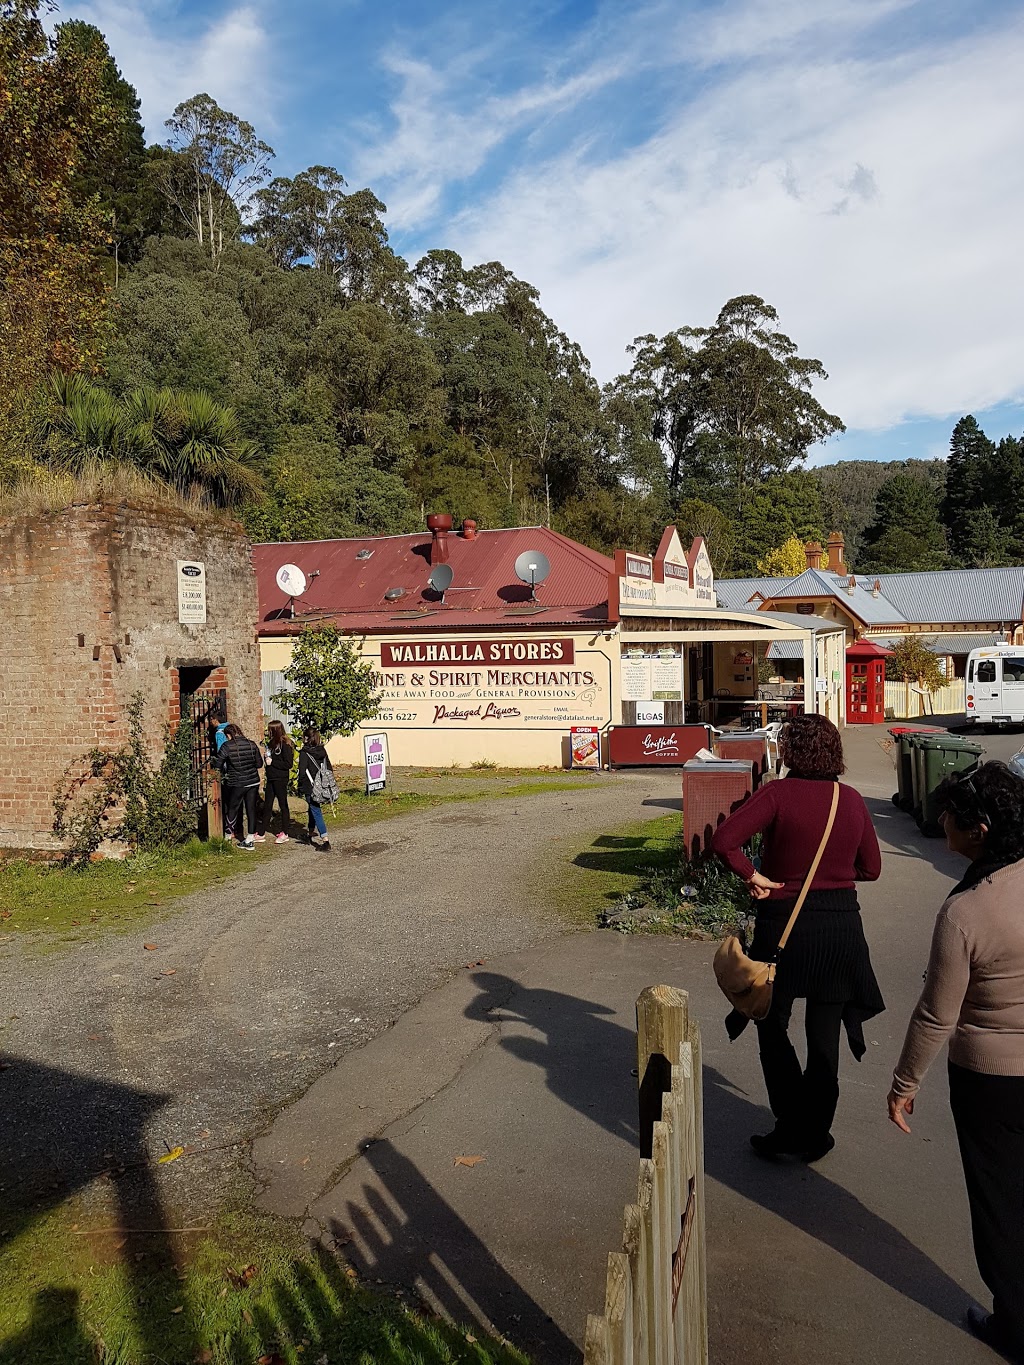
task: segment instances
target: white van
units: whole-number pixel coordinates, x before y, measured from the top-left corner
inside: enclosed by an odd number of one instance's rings
[[[966,721],[995,725],[1024,723],[1024,645],[999,644],[973,650],[969,655],[966,674]]]

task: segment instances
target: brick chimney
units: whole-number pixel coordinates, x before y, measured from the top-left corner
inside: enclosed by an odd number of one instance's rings
[[[816,541],[811,541],[805,544],[804,549],[808,569],[820,569],[823,553],[822,545]]]
[[[452,528],[452,517],[447,514],[434,514],[427,517],[427,526],[432,534],[431,554],[430,561],[432,565],[447,563],[449,558],[448,536]]]
[[[477,536],[477,521],[470,519],[464,519],[462,523],[462,535],[465,540],[475,540]]]
[[[845,575],[848,570],[844,560],[845,548],[844,536],[839,531],[833,531],[827,540],[827,548],[829,563],[829,570],[840,575]]]

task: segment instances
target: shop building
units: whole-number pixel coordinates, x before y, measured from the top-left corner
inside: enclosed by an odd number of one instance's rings
[[[277,715],[272,696],[280,690],[296,634],[313,621],[329,621],[354,638],[378,675],[382,710],[361,730],[387,732],[392,763],[435,766],[489,761],[505,766],[568,766],[571,728],[592,725],[602,734],[604,757],[611,727],[678,726],[688,720],[719,724],[760,718],[756,656],[778,640],[801,656],[808,685],[800,695],[778,700],[790,708],[818,710],[841,723],[843,628],[832,620],[720,607],[708,554],[700,540],[686,550],[671,527],[652,556],[620,552],[611,559],[543,527],[481,531],[469,520],[455,532],[448,517],[434,516],[427,534],[255,546],[253,554],[259,588],[259,633],[265,715]],[[290,600],[276,582],[285,564],[297,565],[310,585],[301,598]],[[515,571],[518,559],[540,552],[550,570],[534,587]],[[336,762],[362,763],[362,732],[330,744]],[[443,592],[429,584],[438,565],[452,570]]]

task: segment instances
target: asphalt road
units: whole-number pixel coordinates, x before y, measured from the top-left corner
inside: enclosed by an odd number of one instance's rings
[[[876,1361],[977,1365],[993,1358],[959,1326],[963,1310],[982,1290],[971,1254],[966,1203],[941,1064],[930,1074],[908,1139],[888,1123],[883,1099],[920,984],[935,911],[959,872],[941,841],[924,839],[891,804],[892,770],[878,731],[848,731],[849,777],[869,800],[884,850],[883,876],[861,894],[866,928],[888,1011],[868,1026],[869,1052],[859,1066],[845,1053],[836,1151],[818,1166],[761,1164],[749,1151],[747,1136],[771,1128],[752,1033],[729,1045],[721,1023],[725,1011],[711,974],[712,945],[601,933],[556,940],[495,961],[437,991],[361,1052],[349,1054],[279,1119],[253,1152],[269,1208],[309,1219],[310,1230],[333,1241],[370,1278],[415,1287],[428,1302],[462,1319],[493,1327],[551,1364],[578,1358],[586,1313],[601,1309],[606,1253],[619,1245],[622,1206],[633,1197],[636,1165],[634,1001],[643,986],[659,981],[685,987],[703,1025],[711,1340],[714,1365],[783,1361],[790,1365],[873,1365]],[[1006,756],[1020,746],[1017,737],[985,737],[991,756]],[[470,1167],[455,1162],[459,1155],[484,1158]]]
[[[746,1134],[767,1122],[752,1037],[726,1043],[707,944],[575,933],[538,905],[533,888],[568,865],[566,849],[637,818],[659,816],[679,792],[678,773],[654,771],[597,779],[591,789],[439,808],[352,833],[326,859],[296,846],[239,880],[193,898],[137,935],[99,940],[49,957],[6,948],[0,960],[4,1068],[0,1073],[0,1184],[6,1209],[47,1207],[77,1191],[93,1213],[185,1226],[236,1189],[251,1154],[269,1207],[311,1219],[374,1277],[414,1285],[461,1318],[488,1320],[550,1361],[575,1358],[587,1311],[599,1310],[605,1253],[614,1247],[635,1172],[633,1001],[643,986],[662,979],[689,989],[705,1033],[712,1340],[719,1365],[759,1360],[974,1362],[987,1357],[955,1324],[968,1295],[978,1291],[941,1070],[930,1078],[909,1140],[886,1124],[882,1107],[889,1074],[921,977],[933,913],[955,875],[950,857],[890,806],[891,768],[874,732],[848,732],[852,779],[871,799],[886,850],[884,879],[864,892],[865,921],[890,1011],[871,1026],[869,1055],[859,1067],[846,1058],[836,1153],[816,1170],[763,1168],[747,1153]],[[155,1169],[152,1158],[179,1143],[199,1153]],[[1009,755],[1020,737],[985,738],[992,754]],[[475,1166],[454,1166],[456,1155],[484,1155]]]

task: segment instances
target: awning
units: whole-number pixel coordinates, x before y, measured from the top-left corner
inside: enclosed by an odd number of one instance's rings
[[[794,660],[803,661],[804,656],[802,640],[783,639],[771,641],[765,657],[769,659],[780,660]]]

